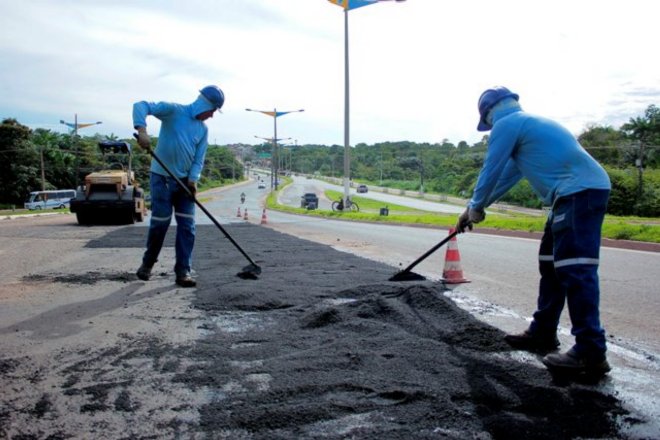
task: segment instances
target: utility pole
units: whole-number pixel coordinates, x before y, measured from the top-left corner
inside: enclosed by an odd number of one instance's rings
[[[42,191],[45,191],[45,173],[44,154],[44,146],[42,145],[40,149],[40,155],[41,173]]]
[[[419,164],[420,170],[420,194],[423,195],[424,193],[424,170],[423,153],[421,149],[420,150]]]
[[[642,201],[643,193],[643,168],[644,146],[644,141],[640,141],[639,156],[636,160],[636,166],[638,169],[638,205]]]
[[[420,194],[424,195],[424,164],[420,154]]]
[[[381,188],[383,184],[383,165],[382,148],[382,144],[381,142],[380,149],[380,183]]]

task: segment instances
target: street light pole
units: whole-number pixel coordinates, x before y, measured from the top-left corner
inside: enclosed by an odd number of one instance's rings
[[[275,164],[275,155],[271,152],[271,190],[274,186],[277,190],[277,178],[274,179],[276,167]],[[269,138],[257,136],[255,134],[255,138],[263,139],[271,143],[274,147],[278,141],[288,140],[292,138]]]
[[[102,124],[101,120],[96,122],[90,123],[78,123],[78,121],[77,114],[74,114],[74,123],[70,123],[63,121],[65,120],[60,120],[60,123],[65,125],[72,129],[72,134],[75,136],[79,135],[78,134],[78,129],[81,128],[89,127],[90,126]]]
[[[60,120],[60,123],[65,125],[72,129],[72,142],[75,143],[76,155],[76,167],[75,184],[78,185],[78,181],[80,172],[80,154],[78,146],[78,139],[77,141],[78,133],[78,129],[101,124],[103,122],[99,121],[92,123],[78,123],[77,114],[74,114],[74,123],[70,123]]]
[[[274,176],[274,187],[276,191],[278,189],[279,177],[279,154],[277,134],[277,117],[273,117],[274,126],[273,149]],[[277,114],[276,109],[274,109],[274,113]]]
[[[278,112],[275,107],[274,111],[255,110],[247,108],[246,111],[259,112],[273,117],[274,121],[273,153],[271,160],[271,166],[274,162],[275,166],[274,167],[275,177],[271,176],[272,180],[274,177],[274,187],[276,191],[278,188],[278,181],[277,177],[278,169],[277,129],[277,117],[296,112],[303,112],[305,109],[301,109],[292,111]]]
[[[345,100],[344,125],[344,177],[343,181],[344,193],[344,206],[350,206],[349,202],[350,172],[350,96],[349,91],[350,87],[349,82],[349,38],[348,15],[349,9],[347,6],[344,10],[344,37],[345,67],[344,71],[345,81],[345,87],[344,96]]]
[[[349,121],[350,117],[349,79],[349,43],[348,20],[348,14],[349,10],[377,3],[391,0],[327,0],[337,5],[343,7],[344,11],[344,75],[345,85],[344,96],[345,100],[344,123],[344,177],[343,181],[344,191],[344,206],[349,206],[350,168],[350,125]],[[397,2],[401,2],[406,0],[393,0]]]

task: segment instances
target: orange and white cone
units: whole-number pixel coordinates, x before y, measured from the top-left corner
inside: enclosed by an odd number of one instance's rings
[[[241,210],[239,206],[237,212],[237,217],[241,217],[242,216],[241,214]]]
[[[456,236],[453,236],[448,243],[445,259],[445,263],[443,271],[443,279],[448,284],[454,284],[471,282],[464,277],[460,262],[460,254],[458,249]],[[453,233],[455,229],[451,228],[449,234]]]
[[[248,221],[248,211],[246,207],[244,211],[244,215],[243,219],[246,221]]]
[[[263,209],[263,211],[261,219],[261,224],[267,224],[267,222],[266,209]]]

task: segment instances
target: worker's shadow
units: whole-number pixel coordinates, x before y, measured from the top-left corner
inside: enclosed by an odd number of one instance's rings
[[[104,313],[128,307],[132,304],[178,289],[175,284],[156,287],[148,290],[140,291],[146,284],[142,282],[133,282],[101,298],[62,305],[25,320],[4,328],[0,328],[0,334],[7,334],[15,332],[29,332],[28,337],[32,339],[55,339],[70,336],[81,332],[93,324],[88,320]]]

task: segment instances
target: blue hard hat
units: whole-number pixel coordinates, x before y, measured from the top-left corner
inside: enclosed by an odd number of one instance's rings
[[[510,91],[508,88],[501,86],[495,86],[495,87],[488,89],[481,94],[478,103],[478,107],[480,118],[477,129],[479,131],[487,131],[493,128],[486,120],[489,112],[497,103],[506,98],[513,97],[516,101],[519,99],[519,95]]]
[[[215,106],[218,110],[222,108],[225,99],[224,94],[221,89],[214,85],[210,85],[201,89],[200,92],[209,102]]]

